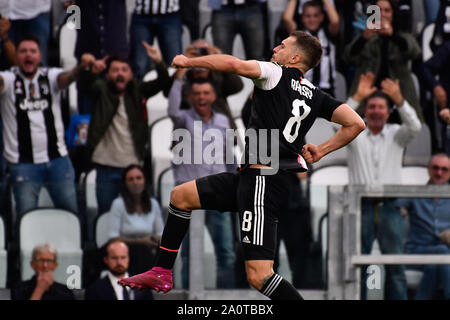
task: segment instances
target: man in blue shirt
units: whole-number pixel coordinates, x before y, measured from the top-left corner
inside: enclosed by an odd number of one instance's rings
[[[406,214],[405,208],[409,217],[410,226],[406,248],[406,252],[414,254],[450,254],[450,198],[421,198],[411,199],[399,199],[397,202],[398,206],[402,208],[402,213]],[[415,296],[415,299],[432,299],[437,289],[442,286],[445,299],[450,299],[450,265],[425,265],[423,268],[424,274]],[[431,159],[428,166],[429,178],[428,185],[443,185],[448,184],[450,177],[450,159],[446,154],[440,153],[434,155]]]

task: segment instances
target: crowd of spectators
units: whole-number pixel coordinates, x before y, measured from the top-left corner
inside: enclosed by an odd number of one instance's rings
[[[268,60],[271,56],[265,52],[266,41],[273,36],[276,45],[294,30],[301,29],[317,37],[324,48],[321,64],[304,75],[309,81],[331,95],[336,96],[336,73],[340,72],[348,85],[347,102],[367,121],[367,129],[349,145],[348,167],[350,184],[398,184],[405,147],[425,127],[429,128],[432,154],[438,154],[428,160],[429,184],[448,184],[450,173],[450,77],[450,0],[423,1],[426,24],[435,23],[434,33],[426,45],[432,49],[432,56],[424,60],[422,34],[418,31],[415,8],[411,0],[346,1],[340,0],[287,0],[277,28],[267,35],[269,2],[262,0],[208,0],[211,13],[212,43],[200,38],[202,31],[197,19],[200,1],[158,0],[79,0],[73,1],[23,0],[7,2],[0,7],[0,197],[1,217],[5,221],[7,242],[12,250],[10,267],[17,267],[20,218],[38,205],[41,188],[47,189],[55,207],[65,209],[78,216],[82,229],[83,246],[94,242],[94,219],[86,215],[84,199],[78,186],[82,177],[95,168],[96,182],[97,217],[109,213],[108,243],[100,249],[104,254],[95,258],[108,272],[103,280],[84,284],[90,299],[130,299],[129,293],[115,285],[115,280],[125,275],[143,272],[152,266],[164,224],[163,204],[155,198],[150,150],[148,113],[153,111],[148,99],[162,92],[167,98],[167,113],[176,128],[195,132],[195,121],[201,121],[204,129],[217,129],[224,137],[226,129],[237,127],[231,109],[241,109],[245,106],[230,106],[227,97],[240,92],[244,86],[241,78],[235,75],[215,73],[202,69],[179,69],[172,73],[169,67],[176,54],[195,56],[224,53],[232,55],[234,39],[239,34],[242,38],[247,59]],[[446,199],[420,200],[373,199],[362,204],[362,235],[363,253],[370,254],[374,238],[378,240],[383,253],[448,253],[450,210]],[[282,225],[282,237],[287,246],[295,287],[304,288],[310,283],[304,261],[310,258],[313,241],[310,228],[311,220],[304,176],[293,177],[290,209]],[[239,287],[239,250],[235,213],[207,212],[205,222],[214,244],[217,264],[217,288]],[[17,286],[18,272],[8,270],[8,283],[14,299],[74,299],[73,295],[53,280],[52,272],[58,267],[55,244],[40,244],[33,252],[31,264],[36,274],[32,279]],[[78,6],[82,13],[73,54],[78,64],[70,70],[63,70],[58,61],[58,41],[51,31],[70,16],[64,11],[72,5]],[[427,266],[415,299],[431,299],[440,288],[445,298],[449,299],[450,281],[448,267]],[[210,174],[236,169],[234,165],[173,165],[175,184],[181,183]],[[408,299],[403,266],[386,268],[386,299]],[[68,110],[67,93],[70,84],[77,87],[77,110]],[[183,286],[188,287],[187,274],[189,242],[186,238],[183,248]],[[184,52],[182,41],[183,24],[187,26],[192,40]],[[376,5],[380,10],[379,20],[372,24],[370,5]],[[404,235],[406,208],[411,226],[408,235]],[[417,234],[426,230],[429,241]],[[156,73],[156,78],[145,78],[150,71]],[[64,12],[56,19],[52,18],[55,12]],[[407,249],[403,248],[403,240],[408,237]],[[303,227],[297,234],[292,226]],[[202,155],[206,146],[203,140]]]

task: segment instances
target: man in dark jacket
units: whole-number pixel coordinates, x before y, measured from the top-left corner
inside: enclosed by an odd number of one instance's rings
[[[139,291],[126,289],[118,284],[118,280],[128,276],[127,270],[129,265],[129,251],[127,245],[119,239],[113,239],[106,245],[104,261],[108,268],[108,272],[106,276],[100,279],[99,279],[86,289],[85,300],[153,300],[153,296],[150,290]]]
[[[29,280],[22,282],[10,291],[12,300],[74,300],[74,293],[65,285],[55,282],[53,277],[53,273],[58,266],[56,249],[51,244],[42,244],[35,247],[32,253],[31,267],[35,271],[35,275]]]
[[[118,196],[121,182],[122,169],[131,164],[143,164],[145,150],[148,139],[148,130],[146,112],[143,100],[156,94],[165,87],[169,78],[166,66],[163,61],[159,50],[143,42],[148,54],[156,64],[158,76],[155,80],[143,82],[134,78],[130,65],[127,59],[115,56],[111,56],[104,60],[96,60],[92,54],[83,54],[82,59],[82,64],[87,70],[81,74],[82,90],[92,97],[94,105],[88,132],[87,146],[91,153],[91,159],[95,166],[97,174],[96,179],[96,190],[99,214],[108,211],[113,200]],[[106,69],[105,80],[96,75]]]

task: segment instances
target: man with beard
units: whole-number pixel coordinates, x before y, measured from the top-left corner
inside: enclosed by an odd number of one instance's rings
[[[355,110],[361,102],[365,101],[365,109],[364,114],[367,126],[365,130],[348,145],[349,150],[348,155],[349,183],[353,185],[368,185],[377,186],[402,184],[401,171],[404,151],[407,145],[421,129],[421,123],[415,111],[401,93],[399,80],[384,79],[381,83],[380,91],[373,85],[375,76],[372,72],[360,75],[360,80],[356,92],[346,103]],[[400,212],[394,205],[394,198],[363,198],[361,210],[362,232],[362,254],[370,254],[375,237],[383,254],[399,254],[403,253],[404,223]],[[386,276],[385,299],[390,300],[407,300],[407,289],[403,265],[386,265]],[[391,110],[392,102],[396,105],[402,124],[391,124],[387,123]],[[361,283],[365,284],[367,266],[363,266],[362,271],[362,279]],[[362,299],[366,299],[366,289],[363,285],[362,292]]]
[[[77,213],[76,191],[74,184],[74,171],[67,150],[64,138],[64,127],[60,102],[61,89],[67,88],[72,81],[76,80],[81,70],[81,65],[69,71],[64,71],[59,68],[45,68],[39,67],[42,59],[39,40],[35,37],[29,36],[21,39],[17,44],[16,56],[17,66],[12,68],[8,71],[0,72],[0,109],[3,122],[4,154],[8,164],[15,201],[17,221],[24,212],[37,206],[41,187],[45,185],[49,192],[55,206]]]
[[[104,262],[108,268],[107,276],[99,279],[86,289],[85,300],[152,300],[153,296],[151,290],[139,291],[131,291],[121,286],[118,282],[121,279],[128,276],[129,256],[128,246],[118,238],[111,240],[106,246],[104,260]]]
[[[132,164],[143,164],[145,149],[148,139],[148,130],[145,106],[142,101],[156,94],[166,86],[169,78],[166,66],[163,61],[159,50],[143,42],[149,56],[155,62],[158,76],[155,80],[145,82],[133,78],[133,73],[128,60],[118,56],[111,56],[106,59],[98,60],[91,54],[84,54],[81,59],[82,63],[87,69],[81,76],[81,89],[93,99],[93,110],[88,132],[87,146],[91,154],[91,159],[96,169],[96,192],[99,215],[109,210],[112,202],[119,194],[123,169]],[[106,69],[105,79],[98,77],[99,73]]]

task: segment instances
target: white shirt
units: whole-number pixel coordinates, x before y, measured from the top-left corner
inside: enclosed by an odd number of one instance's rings
[[[50,11],[52,0],[0,0],[0,10],[1,14],[11,20],[27,20],[32,19],[42,13]],[[57,3],[61,6],[62,4]]]
[[[113,202],[111,206],[109,220],[109,233],[108,231],[109,238],[120,237],[140,237],[148,235],[162,235],[164,223],[160,207],[156,199],[152,198],[151,200],[152,210],[146,214],[129,214],[126,210],[124,202],[122,198],[118,196]]]
[[[348,156],[349,178],[349,183],[359,185],[397,185],[401,184],[401,172],[404,150],[407,145],[421,129],[421,124],[416,113],[405,99],[403,105],[397,109],[402,121],[402,125],[396,124],[386,124],[381,132],[376,135],[372,134],[368,127],[362,132],[348,145],[349,151]],[[357,102],[350,98],[346,103],[354,109],[358,106]]]
[[[3,124],[4,156],[10,163],[19,163],[20,158],[19,139],[19,130],[23,130],[26,128],[19,128],[18,121],[18,114],[16,106],[16,93],[25,94],[24,109],[27,110],[27,126],[30,132],[29,138],[26,142],[22,141],[27,147],[33,149],[29,152],[33,154],[33,163],[37,164],[50,161],[48,146],[50,127],[46,126],[45,113],[46,109],[50,109],[53,116],[53,122],[48,125],[54,127],[56,134],[56,148],[62,157],[68,154],[64,138],[64,127],[62,116],[60,101],[60,90],[58,86],[58,77],[64,70],[60,68],[39,68],[35,75],[31,80],[27,78],[21,73],[17,67],[12,67],[10,71],[2,71],[0,74],[4,81],[4,89],[0,93],[0,108]],[[40,75],[48,71],[49,88],[45,89],[50,91],[51,95],[51,106],[42,100],[40,96],[38,79]],[[15,88],[15,81],[17,73],[23,80],[24,89],[22,86]],[[35,89],[34,93],[30,93],[30,84],[34,85]],[[33,97],[37,101],[31,103]]]
[[[134,145],[130,129],[130,125],[125,107],[124,99],[123,96],[119,98],[119,105],[117,111],[104,135],[94,150],[92,157],[92,161],[99,164],[120,168],[124,168],[131,164],[139,163],[139,161]]]
[[[108,270],[107,277],[108,277],[115,292],[118,301],[119,300],[124,300],[123,297],[123,287],[117,282],[122,279],[115,276],[109,271]],[[134,292],[127,287],[128,288],[126,288],[129,294],[130,300],[134,300]],[[128,273],[125,273],[125,278],[129,277]]]

